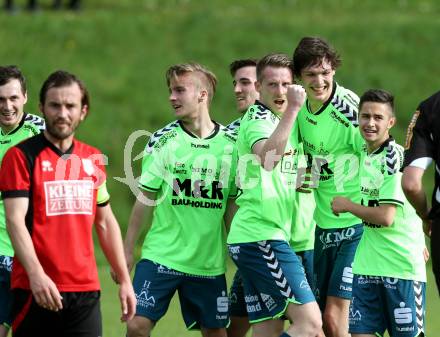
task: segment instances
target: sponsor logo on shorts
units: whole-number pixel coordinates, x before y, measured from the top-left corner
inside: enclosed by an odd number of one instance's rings
[[[93,209],[93,180],[58,180],[56,181],[50,181],[44,182],[44,186],[46,203],[46,212],[47,216],[52,216],[68,214],[83,214],[92,215]]]
[[[379,284],[383,284],[385,288],[392,289],[397,289],[397,284],[399,280],[399,279],[395,278],[379,276],[369,276],[362,275],[358,276],[358,284],[364,285],[367,284],[374,284],[378,285]]]
[[[238,256],[240,252],[240,246],[228,246],[230,256],[235,260],[239,259],[238,258]]]
[[[394,309],[394,317],[396,325],[396,330],[400,332],[407,332],[414,331],[415,329],[414,325],[412,325],[413,319],[412,314],[412,310],[410,307],[406,307],[406,303],[404,302],[400,302],[399,307]],[[411,324],[411,326],[398,326],[401,325],[408,325]]]
[[[351,292],[352,290],[353,276],[352,267],[350,266],[351,267],[346,267],[343,269],[342,278],[341,277],[342,282],[339,287],[340,290],[345,291]]]
[[[277,306],[274,299],[269,295],[268,294],[260,293],[260,295],[265,305],[270,312],[272,310]]]
[[[303,280],[302,280],[300,284],[300,288],[303,289],[309,289],[309,290],[311,289],[310,286],[307,281]]]
[[[143,285],[141,290],[139,294],[136,294],[137,304],[139,306],[147,308],[150,307],[154,307],[156,301],[153,295],[150,295],[149,290],[149,289],[151,282],[147,280],[146,280]]]
[[[358,322],[362,320],[362,316],[359,310],[353,310],[354,302],[355,302],[355,298],[352,298],[352,301],[350,305],[349,312],[349,319],[351,324],[355,323],[353,322]]]
[[[0,269],[3,269],[9,272],[13,271],[12,270],[13,258],[8,256],[0,256]]]
[[[352,240],[353,236],[354,236],[356,231],[355,228],[349,227],[350,228],[345,228],[339,231],[329,232],[324,232],[320,234],[319,238],[323,246],[323,249],[334,247],[338,246],[342,241],[347,240]]]
[[[261,304],[257,295],[251,296],[253,295],[248,295],[244,297],[246,298],[245,299],[247,311],[249,313],[258,312],[262,310]]]
[[[238,301],[237,294],[235,293],[231,293],[230,296],[230,302],[231,304],[235,304],[239,302]]]
[[[183,276],[185,274],[169,268],[168,268],[165,266],[159,264],[157,268],[157,273],[171,275],[179,276]]]
[[[220,320],[224,320],[228,318],[228,315],[227,315],[229,308],[229,300],[227,296],[225,291],[222,291],[222,292],[221,296],[217,297],[217,310],[216,319]]]

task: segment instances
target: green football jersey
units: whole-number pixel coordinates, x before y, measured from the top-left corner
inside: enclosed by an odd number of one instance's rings
[[[303,193],[297,192],[296,204],[295,206],[298,211],[294,215],[291,232],[291,238],[289,243],[295,252],[299,252],[314,249],[315,230],[316,224],[313,216],[316,205],[313,193]],[[303,168],[307,167],[307,161],[304,155],[302,144],[300,142],[299,147],[300,159],[305,158],[299,161],[299,167]]]
[[[152,135],[146,148],[142,166],[142,173],[139,183],[140,188],[152,192],[157,192],[158,200],[154,210],[152,226],[147,234],[142,247],[142,257],[184,273],[205,276],[219,275],[225,273],[225,239],[226,235],[223,218],[228,198],[236,196],[235,175],[237,156],[235,145],[236,138],[232,132],[217,123],[214,133],[206,138],[199,138],[186,129],[180,121],[175,121]]]
[[[393,224],[389,227],[386,227],[364,222],[364,231],[356,252],[353,265],[353,273],[364,275],[389,277],[426,282],[426,275],[423,251],[425,247],[424,235],[421,220],[405,197],[401,185],[402,174],[400,170],[403,162],[403,148],[390,137],[381,147],[369,155],[365,147],[362,152],[361,159],[360,175],[361,203],[365,206],[373,207],[382,204],[391,204],[396,205],[396,212]]]
[[[7,134],[5,134],[1,129],[0,134],[0,165],[7,150],[22,141],[41,132],[45,128],[44,120],[40,117],[30,114],[24,114],[18,126]],[[4,200],[0,199],[0,255],[13,256],[14,254],[13,248],[8,234],[6,228],[5,211],[3,201]]]
[[[358,97],[350,91],[334,83],[332,95],[319,111],[312,113],[307,100],[298,114],[298,124],[305,151],[311,159],[312,171],[315,183],[315,197],[316,205],[314,217],[318,226],[325,229],[334,228],[344,228],[357,224],[362,221],[349,213],[342,214],[338,217],[334,215],[330,207],[332,199],[337,196],[345,196],[355,201],[359,200],[358,188],[359,184],[358,170],[359,156],[363,142],[358,126]]]
[[[256,156],[252,152],[252,148],[258,141],[269,138],[280,121],[280,117],[258,102],[251,106],[242,118],[239,130],[237,144],[239,159],[237,171],[239,186],[242,192],[236,201],[239,208],[233,219],[228,237],[228,244],[262,241],[260,240],[280,240],[289,241],[291,234],[291,225],[296,212],[295,206],[296,194],[296,182],[298,159],[298,136],[289,139],[281,159],[277,166],[271,171],[264,170]],[[295,125],[291,133],[298,133]]]
[[[315,204],[313,193],[298,193],[297,195],[295,207],[299,210],[301,206],[301,212],[295,212],[291,230],[291,238],[289,244],[294,250],[296,252],[300,252],[306,250],[310,250],[314,248],[314,238],[315,222],[313,218],[313,215]],[[238,134],[242,117],[240,117],[226,126],[226,128]],[[302,144],[299,144],[299,154],[304,156]],[[299,137],[296,128],[290,137]],[[305,159],[302,163],[303,168],[307,166],[307,162]],[[293,140],[293,144],[297,144],[297,140]]]

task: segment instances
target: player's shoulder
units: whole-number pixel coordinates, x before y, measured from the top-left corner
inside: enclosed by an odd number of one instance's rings
[[[335,82],[336,88],[334,94],[331,100],[331,103],[335,110],[341,115],[345,117],[349,122],[355,126],[358,126],[358,114],[359,98],[354,92],[339,85]]]
[[[97,148],[91,145],[81,141],[77,139],[74,139],[74,147],[73,151],[78,153],[80,155],[85,155],[83,156],[92,155],[102,155],[102,152]]]
[[[233,131],[237,134],[240,127],[241,121],[241,117],[237,119],[226,125],[225,128],[226,128],[231,131]]]
[[[404,155],[404,148],[400,145],[392,138],[390,137],[388,141],[384,145],[385,164],[387,173],[390,175],[392,175],[402,170]]]
[[[278,118],[270,109],[260,102],[256,100],[255,104],[250,106],[242,119],[242,124],[245,122],[251,121],[262,120],[269,120],[275,123]]]
[[[31,131],[35,131],[34,134],[36,134],[42,132],[45,128],[45,122],[43,118],[39,116],[32,114],[26,114],[24,119],[24,123],[23,128],[30,129]]]
[[[235,144],[237,140],[238,134],[238,128],[234,129],[235,128],[229,128],[228,126],[224,126],[220,124],[219,125],[219,136],[221,137],[226,141],[224,142]]]
[[[145,149],[147,153],[150,153],[153,149],[163,145],[168,140],[177,136],[180,125],[178,120],[175,120],[162,128],[155,131],[150,137]]]
[[[418,110],[422,112],[432,119],[432,118],[437,117],[438,119],[438,113],[437,113],[440,108],[440,91],[438,91],[420,103],[419,106]]]

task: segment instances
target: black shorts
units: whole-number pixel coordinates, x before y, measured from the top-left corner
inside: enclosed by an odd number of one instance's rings
[[[100,306],[100,291],[86,292],[61,292],[63,309],[57,312],[51,311],[38,306],[30,290],[14,289],[13,294],[12,317],[12,329],[14,337],[35,336],[56,337],[98,337],[102,336],[102,324]]]
[[[430,243],[431,241],[431,254],[432,268],[435,278],[438,290],[440,296],[440,218],[435,218],[432,222],[432,227]]]

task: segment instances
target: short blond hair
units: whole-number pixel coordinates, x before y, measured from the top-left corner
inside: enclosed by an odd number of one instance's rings
[[[171,79],[175,78],[182,75],[189,73],[196,73],[203,84],[208,93],[209,102],[211,102],[215,93],[217,83],[217,79],[214,73],[201,64],[191,62],[189,63],[185,63],[174,65],[169,68],[166,73],[166,79],[168,87],[170,86]]]

